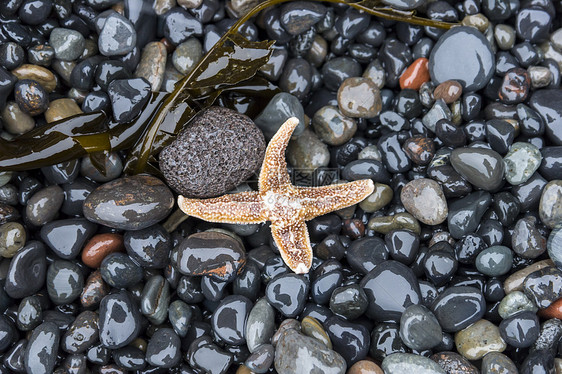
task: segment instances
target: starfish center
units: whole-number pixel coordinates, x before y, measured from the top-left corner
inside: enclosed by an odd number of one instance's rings
[[[264,204],[268,212],[268,217],[271,222],[294,222],[303,219],[304,215],[304,210],[300,201],[297,197],[286,194],[276,193],[278,192],[268,191],[263,197]]]

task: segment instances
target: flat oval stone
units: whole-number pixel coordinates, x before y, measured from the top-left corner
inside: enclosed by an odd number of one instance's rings
[[[221,340],[227,344],[238,345],[245,343],[245,336],[246,322],[251,309],[252,309],[252,302],[246,297],[238,295],[231,295],[223,299],[213,313],[211,323],[214,332]]]
[[[558,222],[562,221],[562,180],[554,180],[547,183],[542,192],[539,205],[539,214],[542,221],[545,225],[552,229],[555,227]]]
[[[382,103],[379,89],[369,78],[351,77],[343,81],[337,92],[337,99],[339,108],[344,115],[354,118],[371,118],[379,114],[382,108]]]
[[[299,119],[299,123],[292,134],[298,136],[305,130],[304,110],[299,100],[294,96],[285,92],[280,92],[274,96],[260,114],[255,118],[254,122],[263,132],[266,139],[271,139],[279,129],[282,124],[290,117],[295,117]]]
[[[173,251],[171,257],[172,264],[175,265],[182,274],[190,276],[210,276],[218,280],[226,281],[232,279],[237,273],[240,268],[244,265],[246,258],[244,249],[240,242],[226,234],[218,232],[208,231],[193,234],[184,239]]]
[[[525,279],[523,287],[525,293],[538,307],[542,309],[546,308],[556,300],[562,297],[562,271],[561,271],[555,267],[546,267],[529,274]]]
[[[492,150],[483,148],[457,148],[452,151],[450,158],[451,164],[455,170],[475,186],[484,190],[491,191],[497,189],[502,183],[504,172],[504,165],[501,156],[496,152]]]
[[[147,175],[136,175],[128,177],[123,177],[104,184],[91,193],[84,202],[83,209],[84,217],[93,222],[122,230],[139,230],[150,226],[158,222],[167,216],[174,206],[174,198],[168,187],[157,178]]]
[[[441,342],[443,333],[438,321],[432,312],[423,305],[412,305],[405,310],[400,319],[400,336],[402,340],[409,348],[417,350],[424,350],[433,348]]]
[[[4,288],[7,294],[13,298],[22,298],[33,294],[41,289],[44,284],[47,265],[46,258],[46,249],[43,243],[39,241],[30,241],[21,249],[17,253],[10,261],[5,283]]]
[[[424,178],[415,179],[406,184],[402,189],[400,197],[403,204],[407,211],[423,223],[430,225],[436,225],[445,221],[448,213],[447,203],[441,187],[438,183],[433,180]]]
[[[412,270],[400,262],[388,260],[378,265],[365,276],[361,281],[360,285],[363,287],[369,301],[369,307],[367,311],[367,315],[381,321],[394,320],[398,321],[405,309],[411,305],[420,303],[421,297],[418,281]]]
[[[513,252],[507,247],[497,245],[499,246],[493,246],[486,249],[479,253],[475,262],[476,268],[482,273],[489,276],[499,276],[505,274],[510,271],[513,263]]]
[[[295,330],[289,330],[283,334],[277,343],[275,351],[275,359],[274,363],[276,371],[280,374],[297,374],[302,372],[301,363],[306,360],[307,365],[320,373],[333,374],[345,374],[347,365],[345,361],[341,355],[325,346],[316,339],[303,335]]]
[[[26,349],[24,358],[25,362],[25,368],[28,373],[33,374],[52,373],[55,367],[60,337],[59,329],[53,322],[45,322],[34,329],[28,342]]]
[[[275,330],[275,321],[274,323],[275,313],[273,307],[269,304],[265,298],[262,298],[256,302],[250,312],[247,318],[245,332],[246,344],[250,352],[254,352],[260,345],[268,343],[273,335]]]
[[[125,290],[118,293],[106,296],[100,303],[99,312],[99,338],[102,345],[107,348],[114,349],[120,348],[125,346],[134,340],[140,332],[141,326],[140,314],[137,307],[129,295]]]
[[[364,326],[360,324],[348,321],[338,316],[332,316],[326,320],[323,324],[329,336],[329,338],[335,350],[343,356],[349,366],[366,357],[370,346],[370,337],[369,330]]]
[[[160,168],[166,180],[171,187],[185,196],[203,198],[221,195],[235,187],[252,175],[261,165],[266,147],[263,135],[257,126],[246,116],[229,109],[221,107],[211,107],[197,116],[177,137],[171,144],[163,149],[159,157]]]
[[[441,326],[445,332],[456,332],[468,326],[482,318],[486,310],[486,303],[483,295],[478,288],[466,286],[454,286],[446,289],[441,293],[433,303],[431,309],[439,321]]]
[[[46,187],[36,192],[29,200],[26,207],[26,215],[30,223],[37,226],[40,226],[54,219],[58,213],[64,199],[64,194],[62,189],[57,185],[51,185],[53,186]]]
[[[70,303],[76,299],[81,293],[84,283],[83,275],[81,270],[78,265],[70,261],[56,260],[48,268],[46,281],[48,294],[51,300],[56,304],[60,305]]]
[[[530,311],[524,311],[508,317],[499,324],[500,334],[508,345],[518,348],[525,348],[530,346],[535,342],[539,335],[539,320],[536,314]]]
[[[480,359],[490,352],[503,352],[507,347],[507,345],[500,335],[499,327],[487,320],[482,319],[461,331],[460,331],[455,334],[455,344],[459,353],[470,360],[476,360]]]
[[[387,356],[383,361],[381,366],[385,374],[402,374],[406,373],[427,374],[447,374],[437,363],[426,357],[415,354],[407,353],[395,353]]]

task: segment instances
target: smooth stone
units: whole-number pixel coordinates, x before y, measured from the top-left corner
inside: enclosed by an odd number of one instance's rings
[[[157,224],[141,230],[131,231],[126,232],[122,239],[122,243],[130,257],[145,268],[164,268],[168,262],[169,257],[172,247],[172,241],[169,234],[162,226]]]
[[[42,240],[56,255],[64,259],[73,259],[77,257],[86,242],[96,231],[97,227],[94,223],[90,222],[83,218],[73,218],[61,220],[53,221],[46,224],[41,227],[40,234]]]
[[[365,326],[351,322],[337,316],[332,316],[323,323],[335,350],[341,354],[344,358],[349,366],[366,357],[370,346],[370,336],[369,332]]]
[[[237,186],[257,171],[261,165],[266,146],[262,133],[248,117],[229,109],[214,106],[199,114],[178,136],[173,142],[162,150],[160,154],[160,168],[168,184],[178,192],[185,196],[203,198],[221,195]],[[215,156],[210,157],[211,153]]]
[[[438,364],[427,357],[422,356],[410,353],[394,353],[384,358],[381,366],[385,374],[400,374],[407,373],[432,374],[447,374]]]
[[[523,292],[519,291],[512,291],[505,296],[501,301],[498,308],[498,312],[500,316],[504,319],[508,318],[522,311],[530,311],[534,313],[539,309],[533,303]]]
[[[218,280],[227,281],[233,278],[246,261],[244,249],[240,243],[231,236],[223,233],[210,231],[193,234],[184,239],[173,251],[171,257],[172,264],[174,264],[182,274],[192,276],[210,276]]]
[[[344,115],[340,111],[336,106],[325,106],[316,112],[313,118],[312,123],[315,131],[324,142],[330,145],[342,145],[351,139],[355,133],[357,128],[356,123],[354,120]]]
[[[379,114],[382,108],[382,103],[379,88],[370,79],[366,78],[353,77],[345,79],[338,90],[337,95],[338,107],[344,115],[354,118],[372,118]]]
[[[170,41],[173,45],[177,45],[187,40],[193,36],[201,36],[203,33],[203,26],[201,21],[183,9],[176,7],[172,7],[174,8],[164,14],[164,25],[163,27],[164,35],[168,41]]]
[[[169,305],[168,312],[168,318],[176,334],[182,338],[186,336],[190,327],[193,315],[193,312],[190,306],[184,302],[180,300],[175,300]]]
[[[454,169],[472,184],[477,187],[491,192],[501,186],[504,174],[504,165],[501,156],[493,150],[481,148],[457,148],[452,151],[450,158],[450,162]]]
[[[162,275],[155,275],[150,277],[145,284],[141,295],[140,302],[141,313],[154,325],[160,325],[167,319],[170,300],[170,290],[168,281]]]
[[[408,182],[402,189],[400,197],[403,204],[407,211],[420,221],[429,225],[436,225],[445,221],[448,213],[447,204],[440,185],[432,179],[420,178]]]
[[[420,303],[421,297],[418,281],[412,270],[405,265],[399,262],[390,260],[381,263],[368,273],[361,281],[360,285],[364,290],[369,302],[369,307],[367,311],[367,315],[377,320],[382,321],[393,320],[398,321],[404,310],[411,305]]]
[[[515,364],[510,358],[503,354],[498,352],[489,352],[483,357],[482,361],[481,370],[481,374],[514,374],[519,372]]]
[[[60,305],[70,303],[76,299],[80,294],[83,288],[84,282],[83,273],[78,265],[70,261],[56,260],[48,267],[46,278],[47,291],[50,298],[55,304]]]
[[[19,250],[11,260],[9,266],[4,287],[6,294],[13,298],[22,298],[33,294],[41,289],[44,285],[47,265],[46,258],[46,250],[44,244],[38,241],[29,241],[26,246]]]
[[[304,308],[306,300],[308,296],[310,286],[308,280],[303,276],[291,273],[278,276],[268,283],[265,292],[265,297],[269,303],[286,317],[291,318],[299,315]]]
[[[64,162],[46,167],[41,168],[41,171],[47,180],[49,182],[53,184],[60,184],[73,183],[78,176],[80,165],[79,160],[72,160],[70,161]],[[65,194],[65,201],[66,199],[66,192]],[[64,210],[63,213],[68,214],[64,212]],[[64,185],[63,188],[64,191]]]
[[[150,42],[143,49],[141,57],[134,74],[135,77],[139,78],[143,78],[150,83],[151,89],[154,92],[159,91],[163,82],[167,59],[167,51],[165,45],[160,42]]]
[[[490,44],[482,34],[474,28],[465,26],[460,26],[445,32],[439,39],[432,50],[429,59],[429,69],[432,80],[437,83],[442,83],[448,80],[455,80],[460,82],[466,92],[476,91],[486,86],[494,72],[495,60],[493,51]]]
[[[375,183],[375,189],[373,193],[359,203],[359,207],[364,211],[368,213],[376,212],[387,205],[392,201],[393,195],[393,191],[391,187],[385,184],[379,183]]]
[[[482,273],[489,276],[500,276],[508,273],[511,269],[513,262],[513,252],[507,247],[498,245],[487,248],[480,252],[476,258],[475,265],[478,270]]]
[[[562,221],[562,180],[555,180],[548,182],[542,191],[539,204],[539,215],[542,222],[548,227],[552,229],[555,227],[558,222]]]
[[[513,231],[511,237],[511,245],[514,252],[524,258],[536,258],[546,251],[547,247],[546,239],[542,236],[540,232],[536,227],[536,218],[531,216],[519,219],[513,228]]]
[[[422,122],[425,127],[433,132],[436,132],[437,123],[441,120],[452,120],[452,113],[446,103],[442,99],[438,99],[428,111],[424,114],[422,118]]]
[[[442,328],[446,332],[457,332],[481,319],[484,316],[486,303],[483,295],[478,288],[466,286],[454,286],[445,289],[442,293],[440,293],[431,306],[432,311],[438,320]]]
[[[61,339],[61,348],[66,352],[74,354],[84,353],[98,341],[99,333],[98,323],[99,317],[97,313],[93,311],[84,311],[78,315]]]
[[[440,352],[432,355],[430,358],[437,363],[448,373],[479,374],[478,368],[472,364],[465,358],[459,354],[454,352],[446,352]]]
[[[539,320],[535,312],[527,311],[522,311],[505,319],[499,324],[500,334],[505,342],[511,346],[518,348],[525,348],[530,346],[535,342],[539,335]]]
[[[57,82],[55,76],[51,71],[44,67],[36,65],[30,64],[23,64],[10,72],[20,80],[27,79],[33,80],[37,82],[42,85],[45,90],[49,93],[53,91],[56,87]]]
[[[191,38],[178,45],[174,51],[172,57],[173,66],[181,73],[185,75],[189,74],[201,59],[203,55],[202,45],[197,38]]]
[[[147,175],[135,175],[114,180],[99,187],[87,196],[83,206],[84,217],[93,222],[115,228],[126,230],[139,230],[151,226],[166,217],[174,207],[174,198],[168,187],[157,178]]]
[[[104,183],[118,178],[121,174],[123,170],[123,163],[121,159],[117,153],[112,152],[104,156],[102,162],[105,168],[105,175],[100,172],[92,163],[90,157],[84,157],[81,162],[80,167],[80,172],[83,176],[96,182],[100,182]]]
[[[63,190],[57,185],[54,185],[44,188],[35,193],[29,200],[26,207],[26,216],[30,223],[36,226],[40,226],[51,221],[56,217],[63,202],[64,196]]]
[[[51,31],[49,39],[49,43],[54,49],[56,58],[63,61],[70,61],[75,60],[83,53],[85,46],[85,37],[79,32],[74,30],[63,28],[56,28]]]
[[[507,295],[508,294],[514,291],[522,291],[524,290],[523,286],[525,278],[530,274],[536,271],[548,267],[555,266],[551,259],[546,260],[538,261],[526,267],[511,274],[504,282],[504,289]]]
[[[304,100],[312,90],[314,70],[308,61],[301,58],[291,58],[285,64],[279,79],[279,88],[285,92],[293,95],[300,100]]]
[[[547,247],[549,256],[557,267],[562,270],[562,241],[561,243],[562,237],[562,224],[557,224],[554,229],[550,232],[547,243]]]
[[[346,255],[347,260],[351,268],[364,274],[366,274],[388,259],[388,251],[383,240],[377,237],[365,237],[354,241],[349,246]]]
[[[290,117],[296,117],[299,121],[299,123],[292,134],[295,136],[301,135],[305,128],[304,111],[303,107],[298,98],[286,92],[281,92],[273,96],[261,113],[255,118],[254,123],[263,133],[266,139],[271,139],[279,129],[282,124]]]
[[[556,179],[562,179],[562,146],[548,146],[541,149],[542,159],[541,164],[539,168],[539,173],[545,178],[550,181]]]
[[[137,35],[133,25],[127,18],[117,13],[113,13],[106,18],[98,38],[98,47],[101,54],[107,56],[116,56],[125,55],[131,51],[136,45]]]
[[[21,110],[18,104],[12,101],[7,103],[2,111],[3,129],[11,134],[18,135],[26,133],[34,129],[35,127],[35,121],[33,117]]]
[[[101,301],[99,309],[99,340],[104,347],[111,349],[115,349],[123,347],[132,342],[138,335],[141,329],[141,325],[140,314],[137,307],[128,292],[124,291],[106,296]]]
[[[266,373],[269,369],[273,363],[274,359],[275,351],[273,346],[269,344],[262,345],[253,353],[247,358],[244,364],[250,371],[259,374]]]
[[[275,325],[274,321],[275,313],[273,307],[269,304],[265,298],[262,298],[256,302],[252,308],[247,318],[245,332],[246,344],[250,352],[253,353],[260,345],[268,343],[273,335],[275,330]]]
[[[460,331],[455,334],[455,344],[459,353],[470,360],[476,360],[480,359],[490,352],[503,352],[507,347],[507,345],[500,335],[500,331],[498,327],[489,321],[482,319],[461,331]]]
[[[297,374],[301,372],[301,363],[306,362],[309,371],[314,372],[330,374],[345,374],[347,366],[345,361],[341,355],[325,346],[315,339],[301,334],[295,330],[289,330],[282,335],[276,345],[274,365],[276,371],[280,374]]]
[[[233,362],[233,355],[223,350],[216,345],[211,343],[206,343],[210,338],[202,336],[190,345],[187,355],[187,360],[190,366],[201,371],[206,371],[215,374],[225,374],[230,366]]]
[[[324,5],[318,3],[306,1],[300,1],[298,2],[284,4],[280,10],[280,21],[282,26],[289,34],[294,35],[300,34],[321,21],[324,16],[326,15],[327,9]]]
[[[431,311],[424,306],[420,305],[411,305],[405,310],[400,319],[400,336],[402,340],[409,348],[417,350],[423,350],[430,349],[436,346],[441,342],[443,333],[438,321]]]
[[[211,325],[215,334],[226,344],[239,345],[245,343],[246,322],[253,305],[251,301],[244,296],[236,295],[231,295],[223,299],[213,313],[211,320]]]
[[[26,372],[32,374],[52,373],[55,367],[60,337],[59,329],[53,322],[45,322],[33,330],[26,347],[24,359]]]
[[[399,213],[391,216],[387,216],[375,217],[371,218],[368,223],[368,228],[374,231],[382,234],[386,234],[394,230],[403,229],[409,230],[417,234],[421,233],[421,228],[419,222],[411,214],[407,213]]]
[[[159,328],[154,334],[149,341],[146,347],[146,361],[150,364],[156,367],[167,368],[175,367],[181,360],[181,354],[180,350],[181,344],[180,339],[172,329],[168,328]]]
[[[367,310],[369,303],[368,297],[363,289],[358,284],[351,284],[353,285],[344,286],[336,288],[332,293],[329,303],[330,310],[336,315],[340,315],[350,320],[358,319]]]
[[[384,374],[380,366],[371,361],[367,360],[362,360],[357,362],[348,369],[347,374]]]
[[[541,165],[542,157],[540,150],[535,146],[529,143],[523,142],[516,142],[511,146],[509,151],[503,159],[505,172],[505,177],[508,182],[513,185],[517,185],[526,182]]]
[[[35,296],[27,297],[20,301],[17,311],[17,317],[16,324],[19,330],[24,331],[28,331],[32,330],[36,327],[43,321],[42,308],[41,303],[39,298]]]
[[[529,100],[529,104],[540,116],[543,120],[546,126],[545,134],[554,145],[562,145],[562,89],[541,89],[534,92]]]
[[[94,236],[89,240],[83,248],[81,256],[82,262],[86,265],[92,268],[98,268],[101,264],[104,258],[111,253],[123,250],[123,238],[121,234],[107,233],[102,233]]]
[[[287,159],[292,166],[301,170],[300,171],[306,174],[311,173],[318,168],[328,166],[330,159],[330,153],[326,144],[322,142],[314,132],[307,129],[297,137],[291,140],[287,148]]]
[[[119,123],[123,123],[131,121],[137,116],[148,101],[150,97],[151,91],[150,83],[143,78],[134,78],[130,79],[117,79],[110,82],[106,91],[110,97],[114,120]]]
[[[0,256],[7,258],[11,258],[25,245],[26,239],[26,232],[24,227],[20,223],[14,222],[7,222],[0,226]]]
[[[333,349],[332,341],[331,341],[330,337],[324,327],[318,320],[308,315],[303,318],[301,322],[300,329],[304,335],[311,337],[319,341],[324,344],[327,348]],[[328,319],[322,323],[327,324],[328,323]],[[326,324],[326,329],[329,327]],[[341,338],[341,336],[338,337]]]
[[[562,297],[562,271],[561,271],[555,267],[547,267],[533,272],[525,278],[523,286],[525,294],[541,309],[547,308],[551,304],[558,299]]]
[[[133,286],[142,280],[142,268],[127,255],[120,252],[116,252],[108,255],[104,258],[100,265],[100,270],[103,280],[112,287],[119,288],[125,288]]]
[[[456,201],[449,205],[448,225],[449,231],[454,239],[459,239],[464,235],[474,232],[486,210],[490,205],[492,201],[491,195],[485,191],[479,191],[470,194],[462,199]]]
[[[382,162],[374,159],[362,159],[360,160],[355,160],[347,164],[342,171],[342,177],[346,180],[351,180],[349,181],[371,178],[375,183],[386,184],[386,185],[390,184],[390,175]]]

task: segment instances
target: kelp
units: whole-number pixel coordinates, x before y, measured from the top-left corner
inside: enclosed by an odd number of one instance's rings
[[[201,110],[215,104],[223,105],[253,116],[278,90],[274,85],[263,78],[254,76],[269,59],[274,41],[251,42],[238,33],[240,26],[265,8],[293,0],[268,0],[261,3],[239,19],[204,56],[194,69],[177,83],[171,93],[154,92],[140,114],[133,120],[127,123],[117,123],[101,112],[78,115],[39,127],[10,141],[0,138],[0,171],[33,169],[63,162],[88,155],[96,167],[104,172],[104,159],[106,152],[129,150],[124,172],[135,174],[145,172],[158,173],[156,158],[161,149],[172,141],[179,132]],[[402,11],[383,5],[379,0],[312,0],[345,4],[378,17],[420,25],[448,29],[456,24],[417,17],[414,11]]]

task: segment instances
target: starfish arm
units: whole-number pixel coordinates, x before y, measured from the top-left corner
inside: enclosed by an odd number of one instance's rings
[[[196,217],[211,222],[232,223],[241,224],[260,223],[265,222],[267,218],[263,202],[258,192],[254,191],[250,191],[232,194],[229,194],[214,198],[204,199],[191,199],[180,196],[178,198],[178,205],[183,212],[190,216]]]
[[[291,117],[283,124],[271,140],[266,150],[259,178],[259,190],[262,192],[266,192],[273,187],[290,184],[290,178],[287,170],[287,166],[285,158],[285,151],[292,134],[299,122],[297,118]]]
[[[313,254],[306,225],[304,221],[299,221],[288,225],[278,224],[271,224],[272,235],[279,249],[282,258],[289,268],[295,273],[300,274],[308,273],[312,263]]]
[[[297,196],[305,210],[305,220],[309,220],[321,215],[350,206],[354,204],[358,203],[371,194],[374,190],[374,185],[371,179],[365,179],[347,183],[330,185],[319,187],[295,187]]]

